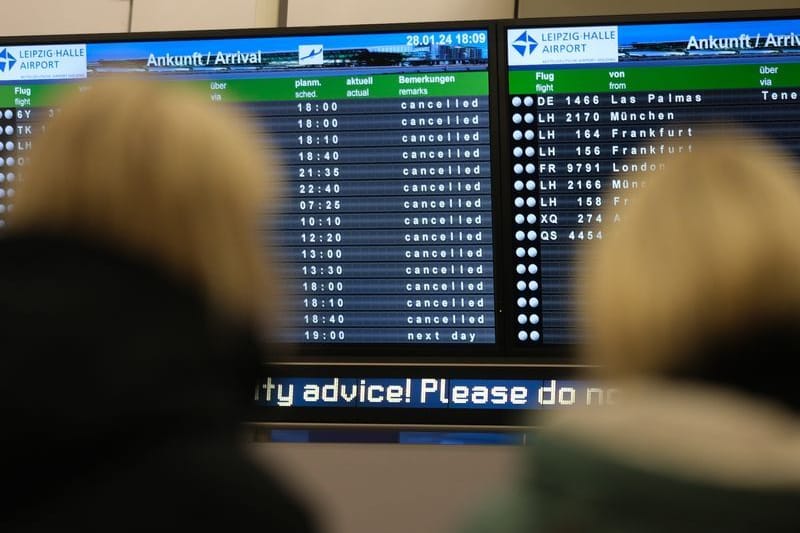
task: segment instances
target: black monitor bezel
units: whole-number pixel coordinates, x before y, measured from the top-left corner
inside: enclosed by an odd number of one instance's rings
[[[503,279],[507,270],[502,250],[510,250],[510,223],[503,207],[511,204],[512,192],[508,174],[509,156],[505,148],[510,144],[505,118],[508,114],[508,99],[500,97],[508,92],[506,30],[523,27],[584,26],[598,24],[647,24],[800,18],[800,9],[760,10],[618,15],[602,15],[446,22],[355,25],[327,27],[257,28],[128,33],[72,34],[41,36],[0,36],[0,46],[13,45],[120,42],[133,41],[239,38],[398,32],[423,30],[486,29],[490,38],[489,57],[490,110],[494,115],[490,122],[490,134],[497,142],[491,156],[495,269],[495,281]],[[585,369],[575,362],[574,345],[537,345],[533,348],[514,346],[512,321],[503,319],[504,303],[512,301],[512,288],[496,282],[496,325],[496,343],[483,346],[457,345],[453,346],[393,344],[341,345],[312,344],[291,346],[274,346],[263,369],[263,376],[354,377],[423,377],[506,379],[563,379]],[[318,425],[421,428],[517,428],[531,425],[530,419],[523,418],[515,411],[359,408],[276,408],[254,407],[248,419],[254,423],[283,427]]]

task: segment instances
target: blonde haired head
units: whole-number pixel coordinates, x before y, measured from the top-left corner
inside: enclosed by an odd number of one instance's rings
[[[65,101],[58,116],[47,124],[47,131],[37,140],[8,224],[12,232],[42,231],[97,241],[128,253],[145,258],[178,277],[192,281],[222,311],[247,320],[261,320],[264,302],[273,301],[266,295],[264,247],[258,231],[264,212],[264,200],[275,195],[274,165],[268,165],[258,138],[236,114],[205,102],[199,94],[179,90],[168,82],[160,83],[125,77],[98,81],[90,89]]]
[[[632,195],[630,207],[606,211],[604,239],[589,249],[582,259],[585,270],[580,309],[587,333],[586,358],[611,377],[673,372],[696,362],[689,361],[707,341],[747,333],[747,328],[800,316],[800,183],[787,155],[762,140],[730,132],[716,132],[691,140],[691,151],[663,159],[665,170],[648,176],[628,176],[633,179],[646,180],[646,186]],[[621,221],[613,222],[614,210],[620,213]]]

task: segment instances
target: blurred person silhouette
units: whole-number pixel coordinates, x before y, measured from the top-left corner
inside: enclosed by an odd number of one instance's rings
[[[580,321],[586,333],[582,361],[595,366],[584,378],[618,391],[615,405],[550,412],[527,450],[517,490],[471,523],[466,531],[518,532],[800,532],[800,394],[793,362],[800,354],[800,179],[787,154],[751,133],[717,130],[691,140],[692,151],[664,158],[665,170],[655,174],[626,176],[645,185],[631,195],[631,204],[624,209],[606,208],[603,240],[591,244],[581,258],[583,274],[577,296]]]
[[[37,141],[0,245],[0,407],[3,421],[1,469],[5,495],[0,501],[0,530],[144,531],[148,530],[313,531],[313,525],[302,504],[277,481],[245,457],[240,429],[263,360],[263,327],[276,312],[275,280],[268,277],[263,230],[266,202],[276,194],[278,169],[269,166],[256,135],[232,111],[207,104],[197,95],[139,79],[119,78],[99,82],[88,91],[71,98]]]

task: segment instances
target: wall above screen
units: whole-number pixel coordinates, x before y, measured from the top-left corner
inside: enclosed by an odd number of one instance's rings
[[[514,17],[514,0],[413,0],[401,2],[363,2],[359,0],[329,0],[324,2],[316,0],[288,0],[288,11],[287,26],[320,26],[350,24],[374,24],[392,22],[418,22],[495,19]]]

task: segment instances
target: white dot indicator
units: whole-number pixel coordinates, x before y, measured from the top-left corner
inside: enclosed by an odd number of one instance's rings
[[[15,179],[15,174],[10,172],[11,173],[8,173],[6,177],[7,177],[8,182],[13,182]]]
[[[539,301],[537,298],[533,297],[531,298],[530,298],[528,302],[531,307],[538,307],[539,303]]]
[[[0,228],[4,227],[6,225],[5,221],[1,220],[0,221]]]
[[[518,224],[523,224],[525,221],[525,216],[521,214],[517,214],[515,217],[515,223]],[[0,175],[0,178],[4,177],[0,173]],[[1,179],[0,180],[1,183],[2,181],[2,179]]]
[[[527,180],[525,184],[525,188],[530,191],[531,191],[535,190],[536,186],[536,184],[534,180]]]
[[[7,125],[5,129],[5,133],[8,135],[9,135],[13,134],[14,130],[12,126],[11,125]]]
[[[522,174],[524,170],[524,166],[522,164],[518,163],[514,165],[513,170],[515,174]]]
[[[6,177],[4,173],[0,173],[0,183],[2,183],[4,182]],[[523,218],[523,223],[524,221],[524,216]],[[520,216],[522,215],[517,215]]]
[[[535,138],[535,134],[533,130],[526,130],[525,133],[525,139],[528,140],[532,140]]]
[[[515,235],[515,237],[517,241],[521,241],[525,240],[526,236],[525,232],[521,231],[517,231]]]
[[[535,198],[531,197],[528,197],[526,201],[526,205],[529,207],[533,207],[536,205],[536,201]]]
[[[8,120],[12,119],[13,117],[13,111],[9,109],[6,109],[4,113],[4,118]]]
[[[540,333],[537,331],[532,331],[530,334],[530,340],[534,341],[538,341],[540,338]]]
[[[538,315],[536,314],[531,314],[529,317],[529,319],[530,323],[535,325],[539,323],[540,321],[540,319]]]
[[[528,146],[525,150],[524,152],[527,157],[533,157],[535,154],[535,150],[532,146]]]
[[[518,247],[515,252],[518,258],[519,257],[520,258],[525,257],[526,253],[525,249],[521,247]]]
[[[527,287],[526,283],[523,281],[518,281],[517,284],[517,289],[520,291],[524,291]]]
[[[534,174],[535,172],[535,165],[532,163],[528,163],[525,167],[525,172],[528,174]]]
[[[537,265],[533,264],[530,264],[528,267],[528,273],[531,274],[535,274],[538,272],[538,268]]]
[[[524,155],[524,150],[520,147],[518,146],[513,149],[513,155],[516,157],[522,157],[523,153]]]
[[[518,264],[516,267],[516,272],[521,275],[525,273],[526,272],[526,268],[524,264]]]
[[[520,180],[516,180],[518,181],[515,181],[513,186],[516,191],[521,191],[524,187],[524,183]]]
[[[519,331],[518,335],[518,339],[521,341],[527,341],[528,339],[528,335],[526,331]]]
[[[0,188],[0,198],[4,198],[6,195],[6,193],[4,189]]]
[[[527,106],[532,106],[534,102],[533,98],[530,96],[526,96],[524,99],[524,105]]]
[[[14,143],[10,141],[8,141],[5,146],[7,150],[11,151],[12,150],[14,149]]]
[[[0,205],[0,214],[4,214],[6,212],[6,208],[5,205],[1,204]]]
[[[522,103],[522,99],[518,96],[516,96],[512,98],[512,105],[515,107],[519,107]]]
[[[526,113],[524,116],[524,122],[530,124],[534,122],[534,115],[531,113]]]
[[[2,158],[0,158],[0,167],[3,167],[5,164],[5,160]]]
[[[527,303],[527,299],[523,297],[519,297],[521,298],[518,298],[517,303],[518,307],[522,308],[526,307]]]
[[[537,256],[538,255],[538,251],[535,247],[531,247],[527,249],[527,255],[532,258]]]
[[[523,139],[523,135],[522,131],[518,130],[515,130],[512,135],[513,139],[518,141]]]
[[[535,241],[537,238],[538,237],[536,232],[532,230],[531,230],[527,232],[526,236],[528,240]]]
[[[528,320],[526,315],[524,314],[519,314],[517,319],[519,324],[523,325],[527,323]]]
[[[15,191],[13,188],[9,188],[8,190],[7,188],[7,193],[8,197],[14,197],[15,195]]]
[[[536,223],[536,216],[533,214],[528,214],[526,218],[527,223],[532,224]]]
[[[518,113],[516,113],[512,115],[512,119],[513,123],[518,124],[522,122],[522,115]]]
[[[529,290],[534,291],[538,290],[539,286],[537,282],[535,280],[531,280],[528,284],[528,288]]]
[[[6,164],[9,166],[13,166],[15,163],[15,161],[13,157],[8,157],[6,160]]]
[[[0,144],[0,151],[3,151],[5,146],[1,141]]]
[[[522,208],[525,204],[524,198],[518,197],[514,199],[514,205],[519,208]]]

